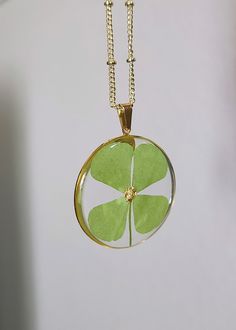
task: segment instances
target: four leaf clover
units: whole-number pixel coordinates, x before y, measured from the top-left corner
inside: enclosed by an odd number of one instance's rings
[[[132,245],[131,218],[131,210],[133,210],[134,225],[137,232],[143,234],[149,233],[160,226],[165,218],[169,207],[169,201],[167,197],[160,195],[150,195],[140,194],[144,189],[156,182],[165,178],[168,168],[167,160],[163,152],[154,145],[149,143],[144,143],[140,144],[135,148],[134,144],[122,141],[109,144],[102,148],[98,152],[94,157],[91,164],[91,175],[94,179],[103,183],[117,190],[122,193],[122,197],[94,207],[89,213],[88,221],[91,232],[97,238],[109,242],[118,240],[123,236],[128,220],[129,222],[129,228],[130,246]]]

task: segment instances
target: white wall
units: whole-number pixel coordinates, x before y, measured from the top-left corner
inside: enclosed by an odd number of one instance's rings
[[[157,330],[234,330],[236,326],[235,314],[236,272],[236,218],[235,214],[236,114],[236,2],[232,0],[164,1],[159,0],[135,1],[135,38],[137,97],[133,120],[133,132],[151,138],[164,147],[171,158],[177,174],[177,192],[176,203],[169,219],[157,234],[144,245],[124,251],[113,251],[94,245],[81,231],[75,218],[73,207],[74,184],[80,168],[93,149],[107,139],[120,134],[118,119],[108,106],[105,31],[103,1],[47,0],[8,0],[0,6],[0,98],[2,145],[2,181],[0,189],[2,197],[0,280],[0,302],[3,330],[93,330]],[[114,12],[119,99],[126,102],[127,84],[125,8],[122,1],[115,1]]]

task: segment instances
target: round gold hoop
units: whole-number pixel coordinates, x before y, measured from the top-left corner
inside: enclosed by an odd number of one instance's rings
[[[131,135],[124,135],[111,139],[104,143],[99,146],[90,156],[84,164],[78,176],[75,187],[74,196],[74,206],[77,219],[82,229],[89,238],[98,244],[104,247],[115,249],[125,249],[131,246],[119,247],[112,246],[98,239],[93,235],[88,227],[84,217],[82,203],[83,185],[86,177],[90,169],[92,160],[97,153],[99,151],[106,146],[112,143],[124,142],[133,145],[133,141],[136,139],[142,139],[152,144],[162,151],[167,161],[171,179],[171,195],[169,205],[165,217],[162,222],[154,231],[149,237],[142,240],[132,246],[132,247],[140,244],[144,242],[153,236],[160,228],[164,223],[169,214],[174,201],[174,199],[176,188],[176,182],[174,170],[169,158],[163,149],[158,145],[151,140],[147,138],[141,136]]]

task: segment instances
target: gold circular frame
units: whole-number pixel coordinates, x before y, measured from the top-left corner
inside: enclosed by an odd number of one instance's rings
[[[141,136],[131,135],[124,135],[111,139],[106,142],[102,144],[96,149],[94,151],[87,160],[84,164],[78,176],[75,187],[74,196],[74,206],[77,219],[82,229],[88,237],[98,244],[104,247],[115,249],[125,249],[136,246],[144,242],[153,236],[160,228],[166,220],[169,214],[174,201],[174,199],[176,188],[176,182],[174,170],[170,160],[164,150],[160,146],[149,139]],[[109,144],[119,142],[125,142],[133,145],[133,139],[141,139],[145,140],[149,142],[161,150],[166,158],[168,166],[170,172],[172,188],[171,186],[171,198],[167,212],[165,217],[162,222],[150,236],[146,238],[131,246],[117,247],[109,245],[98,239],[93,235],[88,227],[84,217],[82,206],[82,190],[85,179],[90,169],[92,160],[96,153]]]

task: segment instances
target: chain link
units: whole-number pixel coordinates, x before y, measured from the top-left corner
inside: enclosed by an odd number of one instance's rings
[[[116,86],[115,71],[115,67],[116,63],[114,55],[114,42],[113,25],[112,12],[113,0],[105,0],[104,4],[106,8],[106,19],[107,41],[107,49],[108,59],[107,64],[109,68],[109,99],[111,108],[119,109],[120,105],[116,101]],[[127,24],[128,46],[128,55],[127,62],[129,65],[129,104],[132,106],[135,102],[135,89],[134,66],[135,61],[133,47],[133,10],[134,2],[131,0],[126,0],[125,4],[127,8]]]

